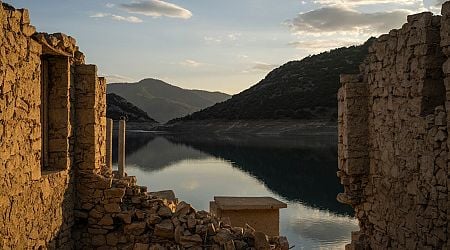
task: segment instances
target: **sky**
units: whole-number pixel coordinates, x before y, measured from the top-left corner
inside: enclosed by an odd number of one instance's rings
[[[99,75],[107,77],[108,82],[135,82],[145,78],[157,78],[179,87],[191,89],[201,89],[235,94],[257,83],[271,70],[291,60],[300,60],[306,56],[339,47],[361,44],[370,37],[382,34],[405,23],[407,15],[425,11],[440,12],[440,4],[445,0],[259,0],[72,0],[3,0],[18,8],[29,8],[32,23],[39,31],[51,33],[62,32],[76,38],[81,51],[85,53],[87,62],[98,65]]]

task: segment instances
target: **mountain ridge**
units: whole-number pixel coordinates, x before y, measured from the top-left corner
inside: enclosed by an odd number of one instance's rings
[[[170,84],[161,80],[153,78],[145,78],[138,82],[130,83],[110,83],[107,87],[107,92],[116,94],[123,97],[138,107],[146,112],[152,117],[158,121],[163,123],[175,118],[184,116],[230,98],[230,95],[216,91],[215,92],[193,89],[195,90],[185,89]]]
[[[339,48],[306,57],[300,60],[291,61],[271,71],[258,83],[224,101],[202,110],[180,118],[171,119],[168,124],[182,123],[186,121],[215,120],[250,120],[273,119],[316,120],[335,121],[337,117],[337,106],[336,97],[339,86],[339,74],[347,74],[358,73],[358,67],[363,61],[368,53],[368,48],[375,39],[371,38],[361,45]]]
[[[109,93],[106,97],[107,107],[107,118],[115,120],[119,120],[123,117],[127,117],[127,121],[134,122],[144,122],[157,123],[153,118],[149,117],[147,113],[126,100],[122,97],[113,93]]]

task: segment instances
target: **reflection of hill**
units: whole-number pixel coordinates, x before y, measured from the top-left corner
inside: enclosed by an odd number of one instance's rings
[[[222,140],[218,138],[208,138],[204,140],[196,137],[167,136],[169,140],[175,143],[182,143],[217,157],[233,162],[233,166],[246,172],[260,180],[271,190],[288,200],[302,202],[314,207],[317,207],[339,213],[351,214],[351,208],[336,202],[336,196],[342,189],[336,176],[337,165],[337,153],[336,138],[331,137],[313,138],[301,138],[297,140],[289,139],[291,143],[287,144],[281,139],[275,140],[260,138],[240,138],[236,140],[229,138]]]
[[[127,133],[126,136],[126,141],[125,146],[126,150],[126,156],[132,155],[132,154],[146,145],[151,141],[155,139],[155,135],[150,133]],[[117,163],[118,158],[118,137],[117,132],[119,131],[113,130],[113,144],[112,151],[113,159],[113,163]]]
[[[200,159],[209,157],[208,155],[183,144],[175,145],[162,137],[156,137],[152,134],[148,133],[127,133],[126,146],[126,163],[130,165],[135,165],[145,171],[157,171],[177,162],[188,159]],[[113,162],[117,162],[117,147],[114,145],[113,156]],[[117,139],[113,140],[117,143]]]

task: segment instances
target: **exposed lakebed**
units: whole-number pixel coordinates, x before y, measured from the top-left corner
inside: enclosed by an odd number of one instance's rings
[[[175,134],[164,135],[145,132],[128,132],[126,150],[127,174],[138,176],[138,182],[153,191],[168,189],[173,189],[179,199],[189,202],[198,210],[209,210],[209,202],[216,195],[245,196],[271,196],[288,203],[288,208],[280,211],[281,234],[287,236],[291,245],[296,245],[295,249],[340,249],[350,241],[350,232],[358,229],[357,222],[353,217],[352,208],[337,202],[335,197],[342,189],[336,176],[337,164],[336,135],[294,136],[286,137],[264,136],[216,136],[212,135],[194,136]],[[116,150],[112,156],[117,157]]]

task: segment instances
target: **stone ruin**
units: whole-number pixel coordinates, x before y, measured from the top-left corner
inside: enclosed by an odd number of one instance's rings
[[[0,249],[198,249],[288,249],[289,245],[285,237],[270,237],[249,227],[234,227],[204,211],[197,211],[186,203],[157,197],[148,192],[146,187],[138,186],[136,178],[129,176],[118,178],[106,164],[106,83],[104,78],[97,77],[97,66],[85,64],[84,56],[77,46],[74,38],[60,33],[53,34],[37,33],[30,23],[29,14],[26,9],[17,10],[0,2],[0,224]]]
[[[446,2],[442,8],[442,16],[435,16],[431,13],[424,13],[408,16],[407,21],[401,29],[393,30],[377,39],[371,47],[367,58],[360,68],[360,75],[341,75],[342,86],[338,92],[339,114],[339,169],[338,174],[344,187],[344,193],[338,195],[338,200],[353,207],[360,226],[360,231],[352,233],[352,243],[346,249],[450,249],[450,178],[449,155],[450,103],[450,2]]]

